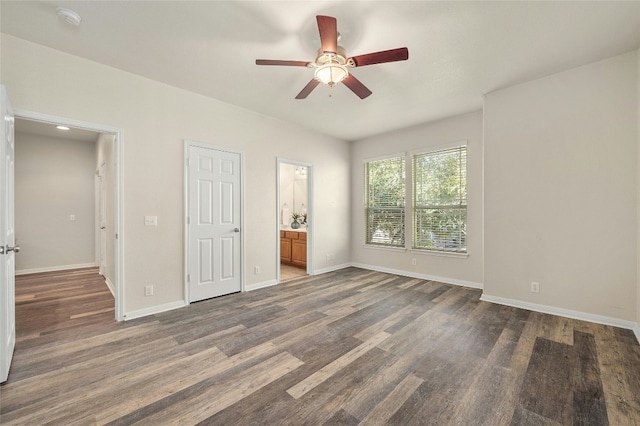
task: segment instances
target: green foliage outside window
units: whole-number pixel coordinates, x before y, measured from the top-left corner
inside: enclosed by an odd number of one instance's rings
[[[398,246],[404,247],[405,189],[405,179],[404,156],[367,162],[365,166],[366,192],[366,244]]]
[[[466,146],[412,156],[413,188],[413,248],[458,252],[466,252],[467,195],[466,178]]]

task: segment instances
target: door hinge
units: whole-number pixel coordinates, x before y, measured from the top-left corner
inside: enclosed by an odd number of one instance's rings
[[[190,217],[187,217],[186,219],[188,226],[190,223]]]
[[[187,274],[187,282],[190,282],[190,274]]]

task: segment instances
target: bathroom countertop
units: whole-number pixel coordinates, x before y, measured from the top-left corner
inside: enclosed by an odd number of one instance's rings
[[[307,232],[307,228],[306,227],[302,228],[302,227],[297,229],[293,229],[289,227],[281,227],[280,229],[281,231],[296,232],[301,232],[305,233]]]

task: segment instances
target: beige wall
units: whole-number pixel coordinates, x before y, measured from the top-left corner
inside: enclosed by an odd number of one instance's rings
[[[484,291],[486,295],[627,320],[636,320],[636,310],[638,217],[636,208],[638,151],[637,82],[638,54],[634,52],[488,94],[485,99],[485,270]],[[540,294],[530,292],[531,281],[540,282]]]
[[[94,187],[95,143],[53,138],[18,132],[15,136],[16,141],[15,190],[15,210],[16,236],[22,252],[16,257],[16,273],[35,272],[46,270],[90,266],[95,265],[94,215]],[[70,215],[75,215],[75,220],[70,220]]]
[[[354,263],[370,267],[394,271],[412,276],[424,276],[437,277],[448,282],[478,286],[482,284],[482,266],[483,262],[482,239],[482,112],[474,112],[369,138],[352,143],[352,204],[351,229],[352,243],[352,259]],[[450,143],[467,141],[468,169],[468,224],[467,243],[468,257],[464,258],[429,254],[422,251],[402,251],[365,247],[364,186],[364,160],[404,152],[431,148]],[[417,259],[415,267],[411,262],[413,258]]]
[[[346,142],[313,133],[292,125],[202,96],[2,34],[1,80],[6,86],[14,108],[95,123],[123,130],[124,230],[124,313],[151,309],[184,300],[183,229],[184,139],[239,150],[244,153],[245,177],[245,278],[248,285],[275,280],[277,264],[276,156],[313,164],[315,206],[313,253],[336,253],[333,261],[319,255],[314,258],[313,269],[325,269],[350,262],[349,236],[344,224],[349,215],[349,148]],[[144,215],[158,215],[158,227],[144,227]],[[144,285],[155,285],[154,297],[144,297]],[[261,273],[254,276],[254,266],[260,266]]]

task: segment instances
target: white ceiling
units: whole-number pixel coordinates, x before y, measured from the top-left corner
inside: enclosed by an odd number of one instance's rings
[[[502,88],[640,48],[640,1],[530,2],[321,1],[292,1],[0,1],[0,28],[2,32],[287,121],[345,140],[353,140],[481,108],[483,94]],[[312,61],[320,44],[315,19],[317,13],[337,17],[342,45],[350,56],[407,46],[409,50],[409,61],[354,68],[352,73],[374,93],[363,101],[342,85],[331,91],[319,85],[305,101],[293,99],[312,77],[313,70],[295,67],[255,66],[255,59],[282,59]],[[56,6],[70,7],[82,16],[79,28],[65,24],[55,13]]]
[[[56,124],[42,122],[18,118],[15,121],[15,130],[16,134],[24,133],[25,134],[32,134],[42,136],[49,138],[54,138],[84,142],[97,142],[100,134],[96,132],[77,128],[70,128],[67,130],[58,130]]]

